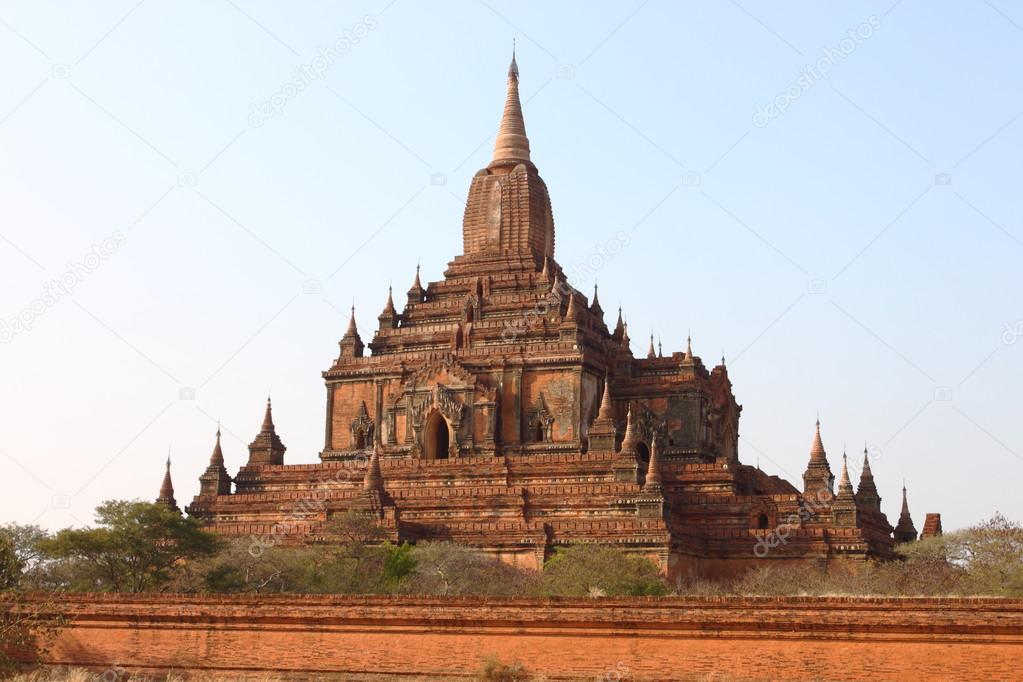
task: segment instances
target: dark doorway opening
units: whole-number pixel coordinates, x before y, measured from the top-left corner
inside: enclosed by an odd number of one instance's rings
[[[447,422],[439,412],[434,412],[428,420],[424,435],[425,447],[425,458],[429,460],[444,459],[448,457],[448,451],[450,442],[449,437],[449,428]]]

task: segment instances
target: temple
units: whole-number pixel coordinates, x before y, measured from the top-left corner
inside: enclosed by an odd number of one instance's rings
[[[519,72],[513,56],[492,160],[471,179],[462,223],[462,253],[449,262],[441,280],[423,285],[418,268],[400,313],[390,289],[370,342],[364,344],[352,310],[335,362],[324,372],[326,411],[324,446],[317,464],[285,464],[285,446],[275,430],[270,401],[246,462],[232,479],[226,468],[219,434],[199,492],[186,511],[220,534],[286,544],[330,541],[337,517],[353,513],[374,517],[393,542],[454,541],[522,566],[540,568],[555,548],[575,543],[607,543],[656,560],[668,577],[727,576],[764,563],[856,561],[893,557],[896,537],[883,511],[866,452],[855,491],[844,455],[838,490],[817,422],[801,488],[740,461],[738,447],[740,414],[725,362],[709,368],[687,342],[684,350],[665,355],[651,341],[645,356],[635,356],[621,309],[610,328],[594,287],[592,298],[573,287],[555,257],[555,226],[548,189],[533,160],[519,96]]]

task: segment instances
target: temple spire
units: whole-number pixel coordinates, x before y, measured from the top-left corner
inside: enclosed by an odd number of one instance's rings
[[[804,494],[823,496],[833,495],[834,487],[834,480],[822,441],[819,417],[816,422],[815,432],[811,448],[809,463],[803,475],[804,485]]]
[[[820,426],[821,426],[819,418],[817,418],[815,426],[815,433],[810,454],[810,463],[827,463],[826,452],[822,442]]]
[[[605,378],[605,385],[597,417],[598,420],[613,420],[613,416],[611,396],[611,384],[609,376]]]
[[[649,346],[647,356],[648,359],[654,359],[658,356],[655,349],[654,334],[651,332]]]
[[[381,329],[392,328],[392,329],[397,327],[399,316],[395,308],[393,300],[393,288],[389,285],[388,290],[388,294],[384,309],[378,317]]]
[[[420,264],[417,263],[416,268],[416,272],[413,284],[407,293],[407,304],[413,304],[422,303],[424,296],[424,291],[421,284],[420,273]]]
[[[904,482],[902,490],[902,506],[899,520],[894,530],[894,538],[897,543],[906,543],[915,541],[917,538],[917,533],[911,517],[908,504],[907,490]]]
[[[616,325],[612,336],[619,342],[623,339],[625,332],[625,325],[623,315],[622,308],[619,304],[618,311],[618,315]]]
[[[358,334],[357,325],[355,315],[355,308],[352,304],[350,318],[346,332],[345,336],[357,336]]]
[[[208,468],[200,477],[200,497],[208,497],[231,494],[231,487],[232,481],[225,467],[225,462],[221,442],[221,429],[218,421],[218,428],[216,434],[216,440]]]
[[[272,414],[272,404],[268,395],[265,413],[260,432],[256,436],[253,442],[249,445],[250,455],[248,465],[283,465],[283,458],[286,451],[286,447],[276,432]]]
[[[272,416],[272,404],[270,396],[268,396],[265,410],[264,419],[261,428],[261,433],[272,433],[275,429]]]
[[[164,476],[156,504],[164,506],[174,511],[180,511],[174,495],[174,489],[171,476],[171,460],[168,454]]]
[[[364,477],[363,485],[364,491],[379,491],[383,489],[383,484],[379,453],[379,447],[375,447],[369,461],[366,473]]]
[[[210,463],[211,466],[224,466],[224,458],[221,443],[221,429],[218,421],[218,428],[216,432],[216,440],[214,449],[211,456]]]
[[[863,451],[864,459],[860,479],[856,494],[856,500],[862,506],[874,509],[876,511],[880,511],[880,504],[881,500],[874,481],[869,461],[869,453],[866,444]]]
[[[655,436],[651,441],[650,456],[647,473],[643,488],[645,492],[654,493],[663,491],[663,485],[659,461],[659,449],[658,440]]]
[[[694,357],[692,352],[691,341],[691,336],[687,334],[687,345],[684,357],[683,362],[687,364],[692,364],[694,361]]]
[[[627,415],[626,430],[623,439],[620,452],[634,457],[636,454],[637,437],[635,430],[632,405],[630,401]]]
[[[513,47],[513,53],[508,72],[507,91],[505,104],[495,143],[493,158],[489,166],[491,168],[522,163],[531,164],[529,143],[526,133],[519,95],[519,73]]]
[[[854,493],[853,488],[848,471],[848,461],[847,454],[843,451],[843,465],[838,494],[838,498],[854,498]]]
[[[358,332],[355,314],[354,303],[351,308],[351,314],[346,331],[339,343],[342,358],[359,358],[363,357],[364,349],[364,345]]]
[[[599,303],[598,290],[598,285],[594,282],[594,287],[593,300],[590,309],[591,313],[601,321],[603,320],[603,310]]]
[[[577,320],[578,314],[575,292],[574,291],[568,294],[569,299],[568,306],[565,317],[566,320]]]

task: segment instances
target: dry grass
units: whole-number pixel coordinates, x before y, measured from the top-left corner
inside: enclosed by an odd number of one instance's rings
[[[420,680],[434,682],[440,682],[438,677],[381,675],[350,675],[336,674],[332,675],[255,673],[251,674],[227,673],[216,675],[205,673],[183,673],[162,675],[142,674],[132,674],[122,669],[102,671],[92,671],[81,668],[52,667],[23,672],[10,678],[11,682],[225,682],[225,680],[237,680],[247,682],[293,682],[297,680],[309,680],[313,682],[405,682]]]
[[[469,680],[527,680],[531,682],[554,682],[545,676],[530,676],[518,664],[487,669],[486,664],[477,674],[464,677],[451,677],[381,674],[325,674],[321,675],[305,673],[285,674],[255,673],[250,674],[226,673],[216,676],[201,672],[160,675],[152,674],[129,674],[122,670],[120,676],[114,671],[99,672],[78,668],[54,667],[24,672],[9,679],[13,682],[223,682],[227,681],[252,682],[368,682],[443,682],[450,680],[465,682]],[[730,682],[733,678],[719,674],[707,676],[684,676],[677,678],[680,682]],[[612,680],[616,682],[641,682],[642,678],[616,670],[595,679],[602,680]],[[581,677],[555,678],[561,682],[593,682],[594,676]],[[502,673],[513,673],[506,677]]]

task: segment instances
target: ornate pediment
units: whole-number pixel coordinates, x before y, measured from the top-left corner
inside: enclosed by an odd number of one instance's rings
[[[411,391],[425,387],[441,384],[449,387],[462,389],[475,387],[477,382],[476,376],[468,370],[451,355],[447,355],[428,362],[413,372],[405,382],[405,391]]]

